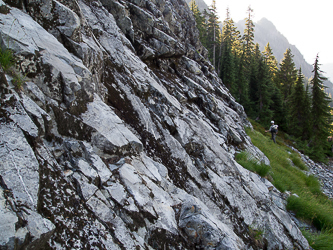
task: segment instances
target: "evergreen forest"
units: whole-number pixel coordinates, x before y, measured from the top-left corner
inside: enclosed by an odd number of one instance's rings
[[[249,6],[246,13],[245,22],[245,29],[241,35],[229,13],[229,9],[226,10],[226,18],[221,24],[216,7],[216,1],[212,0],[212,5],[201,13],[195,1],[193,0],[189,4],[195,18],[201,42],[208,51],[208,56],[217,73],[236,100],[243,105],[248,117],[256,121],[268,129],[273,119],[279,127],[279,131],[284,132],[287,139],[301,151],[317,161],[325,161],[328,156],[332,156],[332,142],[330,142],[332,126],[332,118],[330,104],[331,99],[327,96],[323,82],[327,79],[320,68],[319,57],[318,53],[313,64],[312,76],[309,80],[303,76],[301,68],[297,69],[293,60],[293,55],[290,48],[286,50],[282,61],[278,63],[268,42],[263,51],[259,50],[259,45],[254,43],[255,27],[253,20],[253,9]]]

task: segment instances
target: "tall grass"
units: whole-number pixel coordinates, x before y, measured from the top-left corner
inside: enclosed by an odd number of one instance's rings
[[[301,160],[299,155],[286,146],[281,138],[277,137],[277,144],[273,143],[270,138],[270,134],[265,133],[263,128],[258,124],[254,124],[254,130],[248,129],[246,131],[251,138],[252,142],[256,146],[268,157],[271,163],[271,168],[268,174],[270,175],[273,185],[282,192],[287,191],[297,194],[297,196],[290,196],[287,201],[287,209],[294,211],[297,217],[315,226],[318,230],[322,230],[323,234],[314,234],[308,231],[304,233],[313,249],[333,249],[333,201],[330,200],[321,192],[320,183],[315,176],[308,175],[303,171],[308,169]],[[316,238],[315,242],[312,246],[310,241]],[[329,246],[332,248],[326,248],[323,246]]]
[[[251,171],[256,173],[262,177],[265,177],[268,173],[270,169],[270,166],[263,164],[265,163],[260,163],[260,164],[256,161],[252,159],[249,159],[249,158],[248,154],[244,151],[236,155],[236,161],[245,168]]]
[[[310,223],[320,230],[329,229],[333,229],[333,206],[332,202],[328,200],[323,197],[318,197],[304,193],[299,193],[300,197],[292,196],[288,197],[287,209],[294,211],[297,217],[309,222]],[[333,241],[332,244],[333,247]]]
[[[305,164],[301,159],[297,153],[293,152],[292,154],[291,152],[290,158],[295,166],[296,166],[300,169],[303,170],[308,171],[308,167]]]
[[[24,76],[16,69],[11,68],[13,65],[14,67],[15,61],[14,56],[12,50],[8,49],[3,50],[3,49],[0,48],[0,65],[6,73],[10,74],[13,77],[12,82],[17,90],[20,90],[23,84],[26,80],[26,75]]]
[[[333,233],[326,230],[324,230],[320,233],[313,233],[307,230],[302,230],[303,235],[306,237],[310,245],[313,249],[328,250],[332,250],[333,248],[332,241],[333,243]]]
[[[4,50],[0,48],[0,64],[2,68],[6,71],[14,64],[14,58],[13,54],[11,50],[7,49]]]

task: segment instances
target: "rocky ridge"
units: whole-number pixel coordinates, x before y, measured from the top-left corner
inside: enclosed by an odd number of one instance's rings
[[[309,245],[286,211],[281,193],[268,181],[248,171],[235,162],[234,155],[237,150],[246,150],[259,161],[270,162],[253,144],[243,128],[250,125],[242,108],[228,92],[207,59],[207,52],[199,41],[194,19],[184,0],[96,0],[37,0],[0,0],[0,42],[2,49],[12,49],[16,59],[16,71],[26,78],[21,90],[15,84],[18,73],[0,71],[1,84],[0,153],[0,216],[0,245],[1,249],[265,249],[308,249]]]
[[[302,154],[300,154],[303,161],[308,167],[309,169],[308,173],[313,175],[317,177],[320,181],[321,183],[321,187],[324,194],[331,199],[333,199],[333,165],[331,162],[327,164],[317,163],[312,160],[307,156]]]

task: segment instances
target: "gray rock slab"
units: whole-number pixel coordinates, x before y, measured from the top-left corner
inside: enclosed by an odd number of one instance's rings
[[[39,181],[39,164],[32,149],[26,139],[21,129],[13,124],[0,124],[0,155],[1,159],[0,170],[3,179],[9,189],[13,191],[14,197],[22,203],[28,206],[31,210],[35,210],[37,208]]]
[[[108,106],[97,96],[95,96],[94,101],[88,104],[88,109],[85,113],[81,115],[83,122],[97,130],[99,132],[93,136],[92,140],[95,147],[102,149],[106,149],[115,147],[120,148],[128,146],[137,152],[142,151],[142,144],[140,140],[127,128],[120,118],[116,115],[112,109]]]

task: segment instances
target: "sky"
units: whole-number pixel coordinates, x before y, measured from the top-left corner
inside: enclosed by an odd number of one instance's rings
[[[333,1],[331,0],[281,0],[270,1],[264,0],[216,0],[216,5],[219,17],[221,22],[225,19],[227,6],[231,17],[235,23],[246,18],[249,5],[253,10],[253,18],[254,22],[258,21],[262,18],[265,17],[274,24],[278,31],[284,35],[288,39],[289,43],[295,45],[303,55],[305,59],[308,63],[313,64],[318,53],[319,57],[319,63],[324,64],[333,63],[333,14]],[[212,0],[204,0],[209,7],[212,3]]]

